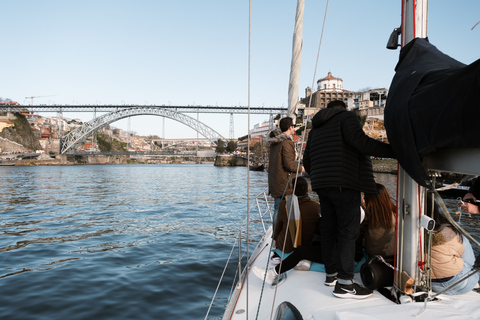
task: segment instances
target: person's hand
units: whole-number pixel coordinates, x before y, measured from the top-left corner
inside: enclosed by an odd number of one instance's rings
[[[462,201],[459,205],[463,212],[464,212],[472,214],[478,214],[480,213],[479,206],[476,205],[468,202],[464,202]],[[467,193],[463,198],[464,201],[470,199],[472,199],[475,203],[476,199],[472,193]]]
[[[302,165],[301,169],[301,173],[305,173],[305,169]]]
[[[465,202],[464,202],[460,204],[460,206],[463,212],[473,214],[478,214],[480,213],[479,208],[477,205]]]

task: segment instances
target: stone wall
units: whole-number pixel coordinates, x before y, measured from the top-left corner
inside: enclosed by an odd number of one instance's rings
[[[238,157],[231,155],[217,155],[215,159],[214,167],[215,166],[247,166],[247,160],[243,158]]]
[[[24,146],[18,143],[5,138],[0,137],[0,152],[4,152],[25,151],[27,150]]]

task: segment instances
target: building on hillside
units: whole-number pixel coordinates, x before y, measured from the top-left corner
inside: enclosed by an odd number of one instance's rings
[[[268,134],[271,130],[270,123],[269,121],[265,121],[259,124],[255,124],[253,129],[251,129],[249,134],[251,138],[261,137],[264,139]]]
[[[340,78],[334,77],[330,71],[327,76],[317,81],[317,91],[313,92],[310,87],[307,87],[305,91],[305,98],[300,99],[300,104],[304,105],[304,111],[300,112],[304,116],[312,116],[322,108],[326,108],[329,102],[335,100],[339,100],[344,101],[348,106],[348,101],[354,96],[354,92],[343,89],[343,80]]]
[[[250,147],[256,146],[254,145],[258,143],[263,146],[265,140],[264,137],[258,136],[254,138],[252,138],[240,140],[237,141],[237,150],[243,151],[247,151],[248,142],[249,144],[250,142]]]
[[[336,100],[341,100],[347,105],[347,109],[354,111],[361,116],[379,116],[383,117],[383,112],[385,107],[388,91],[386,88],[371,89],[361,92],[348,91],[343,88],[343,79],[334,77],[330,71],[327,76],[317,81],[317,91],[313,92],[309,86],[305,91],[305,98],[300,99],[300,105],[297,114],[300,118],[307,117],[311,117],[321,109],[326,108],[329,102]]]
[[[15,124],[11,121],[7,120],[0,120],[0,131],[1,131],[5,128],[9,127],[13,127],[14,125]]]
[[[353,109],[361,116],[365,116],[369,117],[374,116],[378,117],[383,118],[384,111],[388,94],[388,90],[384,88],[379,88],[375,89],[370,89],[366,91],[362,92],[358,92],[354,94],[353,101]]]

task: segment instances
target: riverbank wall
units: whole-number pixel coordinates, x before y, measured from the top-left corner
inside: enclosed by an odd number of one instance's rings
[[[70,165],[108,165],[131,164],[210,164],[214,164],[214,158],[197,157],[164,157],[148,158],[124,156],[102,156],[80,155],[58,155],[53,158],[45,154],[33,159],[20,159],[0,161],[0,166],[47,166]]]
[[[84,156],[58,155],[54,158],[50,158],[49,156],[44,155],[36,159],[11,160],[0,162],[0,166],[15,166],[64,165],[77,165],[100,164],[108,164],[112,165],[119,164],[193,164],[195,163],[210,164],[221,167],[226,166],[247,166],[247,160],[244,158],[227,155],[217,155],[214,160],[210,159],[202,159],[201,161],[189,160],[184,160],[177,158],[167,157],[163,159],[147,160],[143,159],[133,159],[129,157],[93,156]],[[372,160],[373,171],[377,173],[384,173],[397,174],[397,161],[390,159],[388,160]]]

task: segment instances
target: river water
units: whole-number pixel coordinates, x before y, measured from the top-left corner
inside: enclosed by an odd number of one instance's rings
[[[248,172],[244,167],[215,167],[211,165],[111,165],[14,167],[0,167],[0,319],[204,319],[236,237],[247,213],[254,216],[254,200],[247,201],[247,173],[250,177],[250,198],[265,190],[267,185],[267,172]],[[209,314],[209,319],[220,319],[229,296],[236,265],[231,263]],[[386,185],[394,197],[395,175],[379,174],[376,179]],[[262,226],[257,219],[251,230],[259,237]],[[474,223],[475,218],[461,217],[465,224]]]

